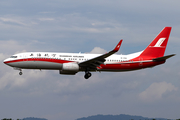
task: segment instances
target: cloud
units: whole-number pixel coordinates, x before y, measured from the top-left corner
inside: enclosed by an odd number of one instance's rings
[[[180,76],[178,62],[179,40],[180,36],[179,31],[179,26],[180,17],[177,16],[180,10],[178,0],[172,1],[165,1],[163,0],[147,2],[142,0],[134,1],[121,1],[117,0],[113,1],[106,0],[94,1],[85,1],[81,0],[77,1],[61,1],[55,0],[51,1],[47,0],[29,1],[20,0],[19,2],[11,0],[9,1],[1,1],[0,32],[0,84],[1,99],[0,106],[5,109],[0,110],[1,116],[8,117],[10,112],[15,117],[23,118],[21,116],[44,116],[51,120],[63,119],[64,120],[71,120],[80,117],[99,113],[104,114],[119,114],[119,112],[127,114],[138,114],[147,116],[176,117],[180,117],[178,112],[180,107],[178,89],[176,86],[180,86],[179,80]],[[83,51],[81,52],[92,51],[89,53],[94,53],[103,54],[115,47],[119,39],[124,39],[121,49],[123,54],[135,52],[144,49],[158,33],[163,27],[168,25],[173,27],[169,43],[171,51],[167,50],[170,54],[176,52],[178,55],[170,59],[163,65],[152,68],[134,72],[114,73],[106,72],[98,73],[94,73],[90,79],[84,80],[84,73],[79,73],[75,76],[59,75],[58,71],[55,71],[23,70],[23,76],[18,75],[19,71],[16,71],[1,62],[12,54],[27,51],[43,51],[76,52]],[[160,112],[151,112],[158,107]],[[167,99],[177,96],[178,100]],[[163,104],[155,104],[161,100]],[[169,105],[174,111],[170,112]],[[147,89],[142,88],[148,85]],[[147,102],[151,102],[151,107]],[[172,79],[171,83],[167,80]],[[177,62],[171,62],[176,59]],[[145,103],[142,105],[142,100]]]
[[[179,89],[170,83],[164,82],[160,82],[158,83],[153,83],[144,91],[139,94],[140,99],[144,101],[145,102],[151,102],[159,100],[163,98],[163,94],[164,95],[170,92],[176,91]]]
[[[6,18],[0,17],[0,21],[5,22],[3,23],[15,24],[20,25],[27,26],[27,24],[23,22],[22,23],[22,19],[17,18],[19,19],[15,18]]]
[[[15,40],[0,40],[0,51],[4,53],[1,54],[4,54],[7,58],[7,55],[12,55],[12,54],[24,51],[27,51],[24,49],[28,49],[28,44],[24,45],[22,45],[18,42]]]
[[[56,19],[52,18],[39,18],[40,21],[54,21]]]
[[[107,52],[107,51],[99,47],[95,47],[90,53],[103,54]]]

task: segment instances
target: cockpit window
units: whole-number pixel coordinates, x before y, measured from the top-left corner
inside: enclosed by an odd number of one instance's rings
[[[9,58],[17,58],[17,56],[12,56]]]

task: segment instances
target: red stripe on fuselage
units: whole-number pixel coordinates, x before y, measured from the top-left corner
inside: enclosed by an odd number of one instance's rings
[[[50,62],[63,64],[64,63],[73,62],[75,61],[70,61],[58,59],[44,58],[28,58],[26,59],[21,59],[8,61],[4,62],[5,64],[12,63],[20,62],[31,61],[37,61]]]
[[[98,70],[103,71],[103,70],[108,71],[127,71],[140,69],[144,68],[151,67],[161,64],[165,63],[165,61],[154,62],[152,61],[135,61],[133,62],[126,62],[112,63],[103,65],[103,64],[98,67]],[[10,63],[16,63],[20,62],[33,61],[39,61],[46,62],[57,63],[61,64],[71,62],[77,62],[75,61],[71,61],[58,59],[44,58],[30,58],[26,59],[21,59],[9,61],[3,62],[7,64]]]

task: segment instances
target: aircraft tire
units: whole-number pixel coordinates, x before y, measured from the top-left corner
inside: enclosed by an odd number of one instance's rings
[[[24,73],[20,72],[19,71],[19,75],[22,75]]]
[[[84,77],[85,79],[89,79],[87,78],[91,77],[92,74],[89,72],[87,72]]]

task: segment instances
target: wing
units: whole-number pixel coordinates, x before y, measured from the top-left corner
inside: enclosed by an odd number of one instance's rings
[[[94,58],[90,59],[86,61],[80,62],[79,65],[80,67],[85,69],[86,70],[88,69],[92,70],[96,70],[98,66],[100,66],[102,63],[103,65],[106,60],[104,59],[110,56],[118,51],[121,45],[122,41],[123,40],[120,40],[116,47],[111,51],[107,53]]]

